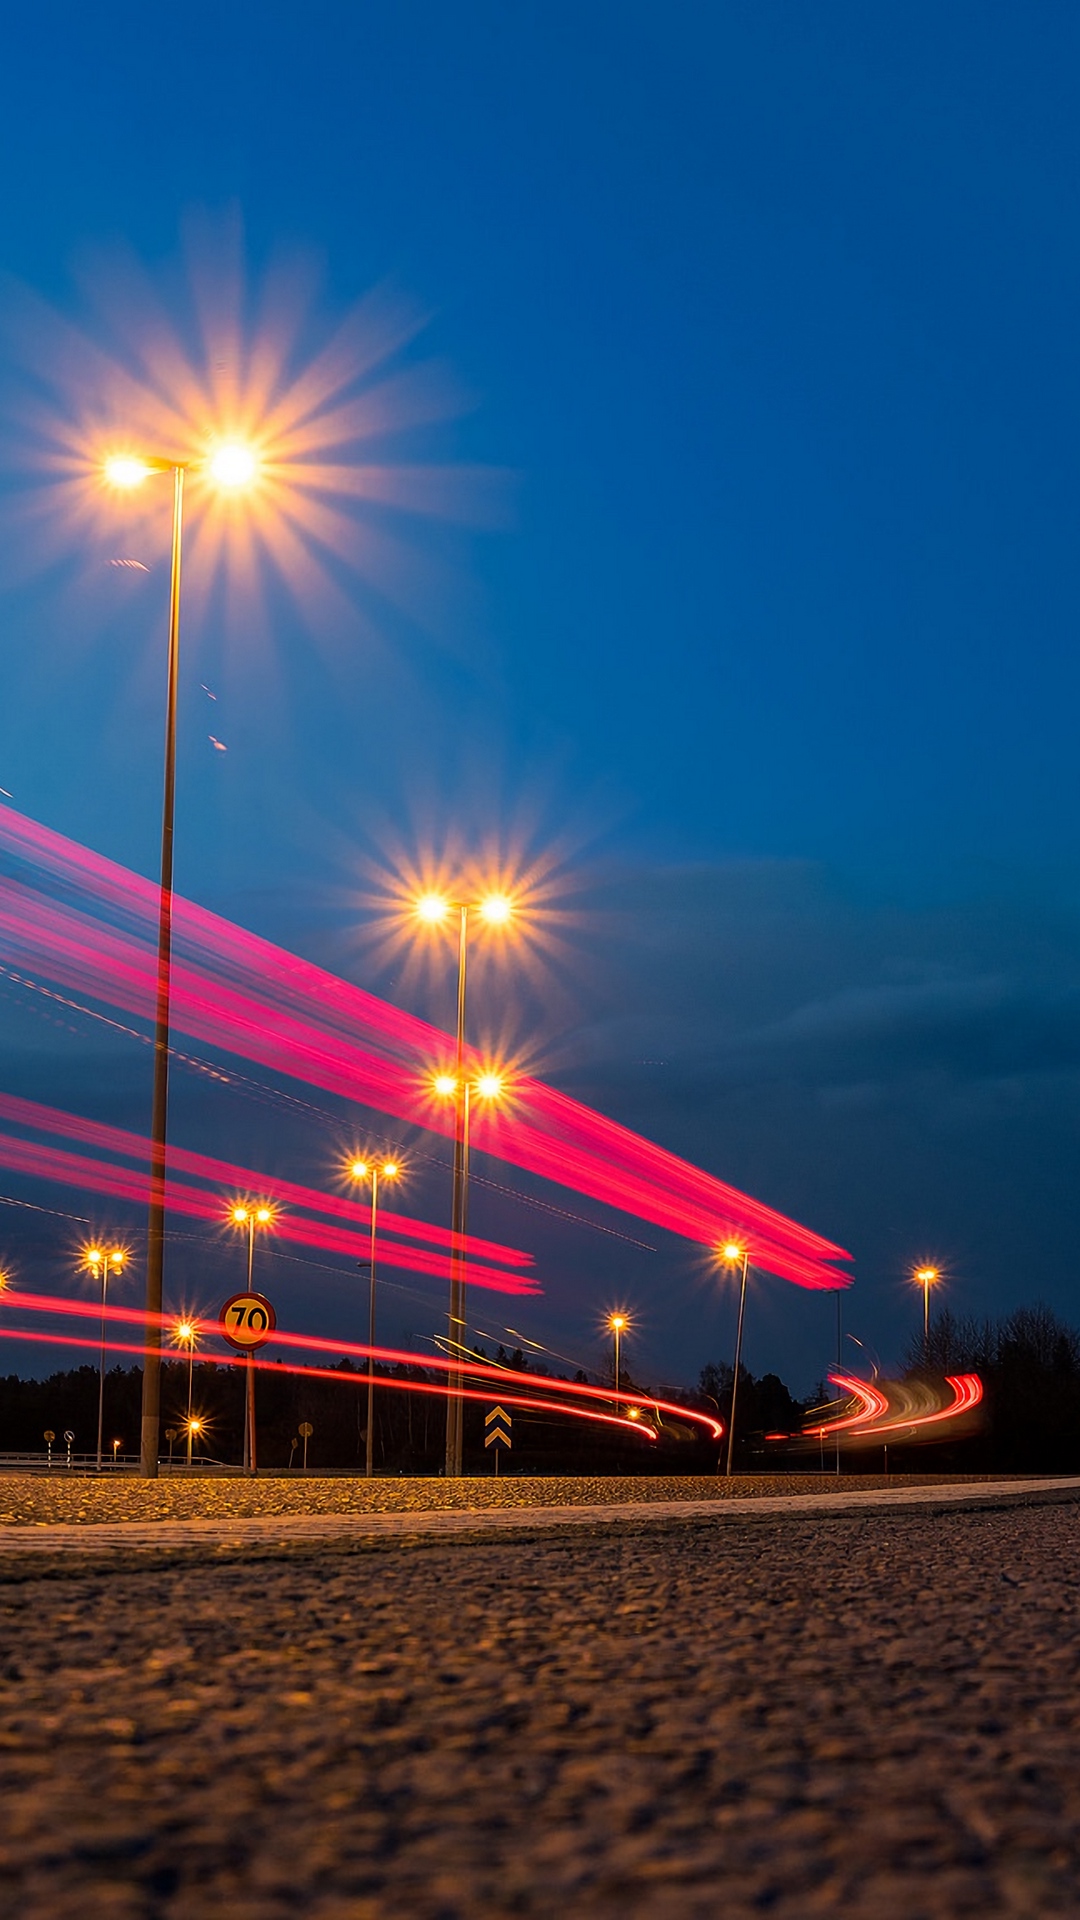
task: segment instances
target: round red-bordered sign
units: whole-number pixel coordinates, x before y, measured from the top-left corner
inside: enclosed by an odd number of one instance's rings
[[[270,1301],[259,1293],[245,1291],[232,1296],[224,1303],[219,1316],[219,1325],[222,1335],[235,1349],[246,1352],[253,1351],[270,1339],[276,1329],[276,1313]]]

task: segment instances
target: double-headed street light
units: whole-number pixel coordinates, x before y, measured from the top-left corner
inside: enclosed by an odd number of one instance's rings
[[[249,1293],[253,1290],[253,1268],[255,1233],[273,1226],[275,1209],[264,1201],[256,1205],[237,1203],[230,1209],[229,1218],[234,1226],[247,1232],[247,1289]],[[246,1407],[244,1441],[243,1472],[254,1475],[257,1468],[256,1448],[255,1377],[254,1352],[248,1352]]]
[[[101,1285],[101,1312],[99,1378],[99,1396],[97,1430],[96,1471],[101,1473],[103,1452],[103,1411],[106,1356],[106,1303],[107,1283],[110,1272],[118,1275],[122,1270],[127,1256],[121,1248],[106,1249],[96,1244],[84,1250],[82,1262],[83,1270],[90,1272]]]
[[[429,927],[450,925],[457,916],[458,940],[457,1021],[454,1075],[441,1075],[435,1081],[435,1091],[457,1099],[453,1174],[451,1275],[449,1313],[449,1335],[452,1347],[464,1337],[464,1239],[467,1215],[467,1177],[468,1083],[465,1073],[467,969],[471,915],[493,928],[505,927],[513,918],[514,906],[508,895],[495,891],[471,902],[455,901],[438,892],[429,892],[415,901],[416,916]],[[445,1474],[457,1477],[462,1473],[462,1406],[460,1377],[455,1391],[452,1377],[448,1389]]]
[[[371,1187],[368,1391],[367,1398],[367,1426],[365,1444],[365,1473],[368,1478],[373,1477],[374,1400],[374,1351],[376,1324],[376,1279],[378,1207],[380,1178],[390,1181],[400,1176],[401,1166],[391,1159],[381,1163],[357,1158],[349,1166],[349,1176],[356,1181],[370,1181]]]
[[[451,1360],[465,1353],[466,1328],[465,1305],[466,1289],[470,1123],[472,1099],[496,1103],[503,1093],[503,1076],[488,1070],[471,1082],[465,1074],[437,1074],[432,1085],[438,1097],[455,1100],[457,1121],[455,1145],[455,1205],[451,1252],[451,1283],[448,1322],[448,1338]],[[448,1374],[446,1465],[446,1475],[460,1478],[463,1468],[463,1408],[464,1369],[459,1366]]]
[[[157,1477],[160,1415],[161,1322],[163,1289],[171,971],[175,779],[184,481],[192,462],[119,451],[104,462],[105,479],[115,488],[131,490],[157,474],[171,473],[173,481],[172,541],[167,668],[167,686],[158,942],[158,958],[151,1127],[150,1193],[147,1228],[146,1311],[140,1457],[143,1477]],[[221,444],[206,463],[206,471],[219,488],[232,492],[248,486],[256,475],[256,459],[249,449],[234,443]]]
[[[732,1476],[734,1449],[736,1405],[744,1321],[749,1253],[747,1247],[734,1241],[729,1241],[720,1248],[720,1257],[724,1264],[732,1268],[741,1267],[741,1279],[729,1428],[729,1434],[725,1472],[728,1477]]]

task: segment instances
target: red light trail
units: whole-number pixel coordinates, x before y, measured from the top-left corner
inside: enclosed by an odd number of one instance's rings
[[[148,1163],[151,1145],[144,1137],[111,1125],[90,1121],[18,1096],[0,1093],[0,1119],[42,1132],[51,1133],[128,1158]],[[273,1184],[275,1202],[286,1207],[294,1206],[353,1222],[360,1231],[370,1226],[370,1205],[328,1192],[323,1192],[275,1177]],[[266,1179],[254,1170],[182,1148],[169,1147],[169,1161],[174,1173],[185,1173],[210,1182],[227,1191],[255,1191]],[[379,1209],[379,1224],[384,1231],[450,1248],[454,1237],[449,1229],[395,1211],[384,1204]],[[532,1255],[470,1235],[465,1246],[470,1259],[485,1258],[522,1268],[532,1265]]]
[[[447,1056],[448,1038],[436,1028],[177,897],[174,926],[173,1019],[177,1030],[271,1069],[443,1134],[452,1131],[453,1117],[428,1096],[431,1068]],[[835,1262],[849,1259],[844,1250],[652,1143],[533,1079],[514,1081],[511,1110],[477,1110],[474,1146],[555,1182],[709,1247],[732,1236],[749,1245],[753,1264],[804,1287],[835,1289],[851,1282]],[[0,806],[0,841],[22,864],[84,901],[86,912],[16,880],[8,882],[0,912],[0,937],[25,969],[148,1020],[152,1013],[156,974],[150,939],[158,897],[149,882]],[[117,916],[117,928],[101,923],[102,908]]]
[[[611,1403],[612,1390],[579,1382],[552,1381],[550,1387],[535,1375],[470,1358],[464,1361],[447,1356],[327,1339],[276,1328],[273,1344],[350,1359],[373,1359],[385,1365],[421,1367],[426,1370],[447,1373],[463,1366],[467,1376],[492,1382],[491,1388],[465,1391],[465,1398],[486,1401],[496,1398],[517,1406],[553,1411],[624,1427],[655,1440],[655,1432],[646,1425],[649,1410],[699,1428],[711,1439],[720,1440],[724,1424],[715,1417],[651,1395],[623,1392],[622,1399],[638,1408],[638,1419],[602,1413],[594,1403]],[[96,1302],[44,1295],[20,1289],[9,1289],[4,1296],[5,1321],[1,1337],[36,1344],[100,1349],[100,1338],[8,1327],[6,1313],[20,1310],[96,1322],[101,1310]],[[344,1375],[339,1369],[306,1367],[256,1358],[255,1365],[274,1372],[306,1373],[340,1382],[366,1384],[366,1374]],[[398,1376],[375,1376],[376,1386],[446,1396],[446,1386],[438,1382],[411,1382]],[[108,1319],[125,1326],[144,1327],[147,1318],[142,1310],[109,1304]],[[144,1346],[108,1338],[107,1351],[143,1357]],[[218,1336],[217,1322],[189,1316],[199,1339]],[[201,1360],[237,1365],[235,1353],[224,1349],[210,1353],[200,1349]],[[154,1316],[163,1331],[175,1331],[176,1315]],[[521,1388],[531,1389],[523,1398]]]
[[[938,1389],[924,1381],[869,1383],[842,1372],[829,1373],[830,1381],[859,1403],[854,1411],[828,1421],[815,1421],[802,1429],[802,1438],[819,1441],[827,1436],[841,1437],[846,1444],[884,1440],[891,1435],[917,1434],[928,1438],[928,1431],[963,1419],[984,1400],[984,1388],[979,1376],[973,1373],[946,1377],[945,1385],[951,1389],[952,1400],[942,1403]],[[772,1435],[771,1440],[785,1439],[792,1436]]]

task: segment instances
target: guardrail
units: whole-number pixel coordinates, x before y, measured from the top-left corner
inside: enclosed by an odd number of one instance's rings
[[[53,1445],[51,1461],[46,1451],[0,1451],[0,1473],[8,1471],[27,1472],[97,1474],[97,1454],[72,1451],[70,1457],[62,1441]],[[141,1461],[138,1455],[114,1455],[102,1454],[101,1474],[131,1474],[140,1472]],[[194,1456],[191,1470],[206,1473],[240,1474],[243,1469],[208,1457]],[[186,1457],[181,1455],[169,1461],[167,1456],[158,1460],[160,1475],[188,1473]]]

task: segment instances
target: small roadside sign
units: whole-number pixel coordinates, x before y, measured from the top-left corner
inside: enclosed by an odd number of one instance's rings
[[[499,1448],[512,1449],[512,1416],[499,1404],[488,1411],[485,1417],[485,1449],[494,1446],[496,1450],[496,1473],[499,1465]]]
[[[265,1343],[272,1335],[276,1327],[276,1315],[273,1306],[264,1295],[246,1291],[232,1296],[224,1303],[219,1316],[219,1327],[223,1337],[237,1350],[250,1353]]]

